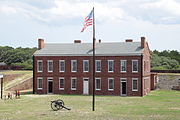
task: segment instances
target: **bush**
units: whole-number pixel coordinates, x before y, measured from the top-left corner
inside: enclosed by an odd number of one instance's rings
[[[22,63],[14,63],[11,65],[18,66],[19,66],[23,68],[23,70],[32,70],[33,69],[33,65],[26,62]]]

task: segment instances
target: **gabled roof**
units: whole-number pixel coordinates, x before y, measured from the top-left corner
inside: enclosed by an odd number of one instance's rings
[[[61,43],[57,44],[45,43],[44,46],[45,47],[41,49],[36,51],[34,54],[34,56],[92,56],[92,43]],[[111,43],[96,43],[95,52],[96,56],[125,56],[138,55],[138,56],[142,54],[143,50],[141,47],[141,42],[113,42]]]

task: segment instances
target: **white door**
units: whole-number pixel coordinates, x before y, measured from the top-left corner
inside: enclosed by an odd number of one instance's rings
[[[89,82],[87,78],[86,77],[83,81],[83,94],[84,94],[88,95],[89,93]]]

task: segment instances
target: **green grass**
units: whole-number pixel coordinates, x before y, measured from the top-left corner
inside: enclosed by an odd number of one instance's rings
[[[109,96],[96,96],[96,111],[94,112],[92,111],[91,104],[92,96],[72,95],[25,95],[21,96],[21,99],[5,100],[0,100],[0,120],[2,119],[7,120],[5,119],[12,120],[28,120],[32,119],[41,120],[69,120],[73,119],[82,120],[112,120],[110,119],[117,120],[179,120],[180,116],[180,91],[163,91],[159,90],[157,91],[153,91],[145,97],[131,97]],[[60,99],[64,100],[66,106],[72,109],[71,111],[65,110],[56,111],[52,111],[50,107],[50,100]]]

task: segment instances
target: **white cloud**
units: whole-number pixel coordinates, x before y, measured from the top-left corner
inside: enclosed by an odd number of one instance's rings
[[[116,22],[124,20],[139,19],[144,21],[148,21],[157,24],[179,24],[180,18],[180,3],[174,0],[118,0],[98,0],[95,2],[90,1],[86,0],[46,0],[47,2],[39,0],[38,1],[32,0],[12,0],[14,1],[8,0],[2,1],[0,1],[0,13],[9,14],[9,15],[14,14],[20,14],[30,19],[43,23],[57,25],[63,25],[76,24],[82,22],[84,18],[88,15],[93,6],[95,7],[95,13],[96,21],[100,23],[105,22],[111,21],[112,22]]]
[[[162,0],[152,3],[146,3],[143,5],[142,6],[143,8],[148,9],[158,9],[163,11],[168,12],[173,15],[177,15],[180,16],[180,3],[177,2],[173,0]]]
[[[70,22],[79,19],[79,20],[82,19],[83,20],[90,12],[94,5],[95,8],[95,12],[97,20],[98,21],[102,22],[103,21],[115,20],[119,20],[123,18],[124,13],[122,9],[117,7],[110,6],[106,3],[100,3],[96,2],[92,3],[88,2],[80,2],[77,0],[75,2],[64,0],[55,0],[54,2],[54,6],[50,8],[43,9],[40,7],[34,6],[26,2],[22,2],[16,1],[10,2],[4,1],[6,2],[1,2],[0,9],[2,13],[17,14],[21,14],[29,18],[40,21],[40,22],[53,23],[60,22],[58,23]]]

